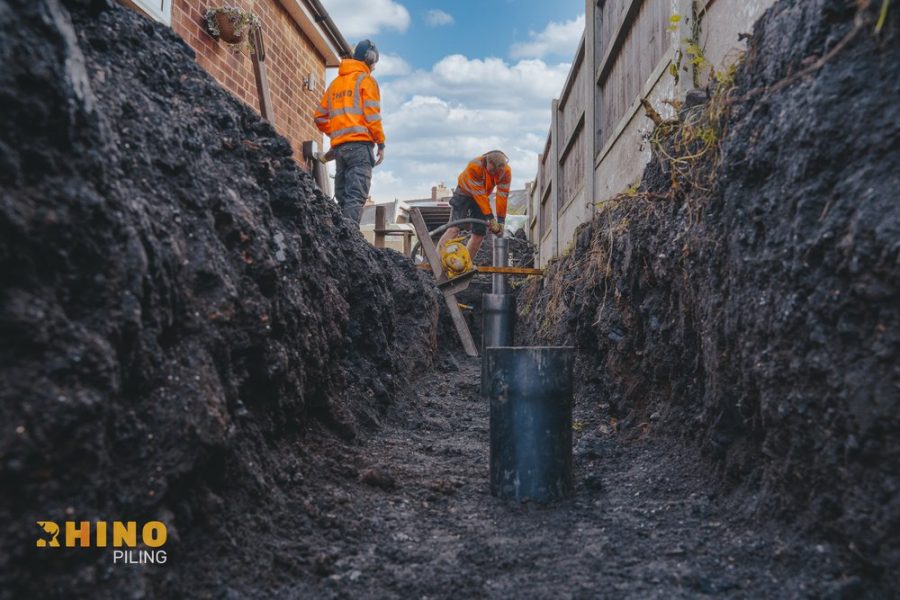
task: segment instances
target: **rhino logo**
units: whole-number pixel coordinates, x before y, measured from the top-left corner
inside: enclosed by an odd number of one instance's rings
[[[49,539],[45,538],[38,538],[35,545],[40,548],[49,547],[60,547],[60,543],[57,539],[60,533],[60,527],[55,523],[51,521],[36,521],[37,525],[42,529],[45,534],[49,535]]]

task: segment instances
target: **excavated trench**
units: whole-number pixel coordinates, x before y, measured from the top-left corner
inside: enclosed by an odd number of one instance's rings
[[[7,534],[0,552],[0,597],[380,598],[501,597],[566,598],[883,597],[895,590],[897,550],[898,225],[897,78],[896,12],[879,37],[870,32],[876,6],[861,14],[843,1],[778,2],[761,21],[737,76],[719,158],[705,165],[718,182],[701,200],[684,181],[673,195],[671,167],[655,158],[637,198],[608,204],[543,281],[520,289],[521,343],[575,343],[579,352],[574,432],[575,494],[557,505],[508,504],[488,494],[488,409],[478,397],[479,362],[458,355],[434,286],[402,256],[370,247],[294,164],[288,144],[194,64],[190,50],[170,31],[103,0],[0,0],[0,179],[0,523]],[[166,564],[113,565],[108,548],[36,548],[38,520],[153,520],[167,524]],[[864,24],[824,66],[780,84],[846,37],[856,19]]]

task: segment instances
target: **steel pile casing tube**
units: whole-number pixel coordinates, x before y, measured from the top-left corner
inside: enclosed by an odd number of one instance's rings
[[[500,237],[495,237],[493,241],[493,265],[499,267],[503,267],[507,266],[508,260],[508,239]],[[494,274],[492,277],[492,294],[506,294],[506,276],[502,274]]]
[[[572,412],[574,349],[570,347],[495,347],[486,349],[482,373],[482,392],[490,402],[490,478],[492,494],[505,499],[551,501],[568,497],[573,490],[572,437]]]
[[[512,294],[482,294],[482,352],[490,347],[505,346],[512,346],[516,317],[516,297]]]
[[[482,373],[481,380],[482,394],[486,393],[484,386],[488,378],[485,370],[487,349],[493,347],[506,347],[513,346],[516,317],[516,297],[511,294],[482,294]]]

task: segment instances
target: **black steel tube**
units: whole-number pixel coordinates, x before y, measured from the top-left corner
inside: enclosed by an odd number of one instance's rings
[[[511,294],[482,294],[482,373],[481,378],[482,394],[485,394],[485,385],[488,380],[486,368],[486,349],[493,347],[510,347],[514,345],[514,335],[516,315],[516,297]]]
[[[516,310],[516,300],[513,294],[482,294],[482,351],[490,347],[505,347],[514,346],[513,335],[515,326]]]
[[[492,494],[504,499],[550,501],[565,498],[573,492],[572,437],[572,410],[574,349],[569,347],[496,347],[485,350],[482,392],[490,402],[490,481]]]

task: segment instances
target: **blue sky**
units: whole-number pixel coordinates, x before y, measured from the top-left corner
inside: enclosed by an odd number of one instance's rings
[[[584,1],[463,0],[452,2],[417,0],[321,0],[350,44],[369,37],[379,48],[382,57],[374,73],[382,92],[382,109],[387,140],[386,162],[375,169],[371,193],[376,202],[429,196],[431,186],[443,182],[451,186],[469,159],[489,149],[502,148],[511,158],[514,188],[523,188],[525,182],[534,178],[537,160],[549,128],[551,100],[560,93],[583,30]]]
[[[427,68],[449,54],[462,54],[471,57],[509,57],[512,44],[529,41],[528,31],[543,31],[551,21],[562,22],[574,19],[584,13],[584,2],[579,0],[565,2],[509,0],[464,0],[453,2],[399,1],[409,14],[409,27],[403,32],[385,25],[375,41],[388,53],[400,55],[414,67]],[[558,56],[563,60],[571,60],[571,56]],[[354,45],[358,39],[347,39]],[[441,14],[449,16],[451,23]]]

